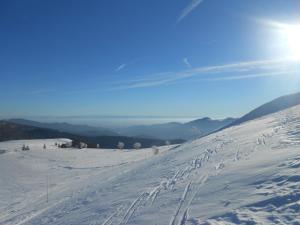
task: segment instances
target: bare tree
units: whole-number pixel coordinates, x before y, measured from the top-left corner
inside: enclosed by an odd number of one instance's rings
[[[79,149],[88,148],[88,145],[86,143],[82,142],[80,142],[79,145]]]
[[[133,148],[137,150],[141,148],[142,147],[141,143],[137,142],[135,144],[134,142]]]
[[[126,145],[122,142],[118,142],[117,146],[121,151],[125,146]]]

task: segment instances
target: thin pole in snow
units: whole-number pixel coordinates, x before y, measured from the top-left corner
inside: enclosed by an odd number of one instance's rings
[[[46,201],[48,204],[49,196],[49,187],[48,189],[49,183],[49,170],[47,170],[47,178],[46,191]]]

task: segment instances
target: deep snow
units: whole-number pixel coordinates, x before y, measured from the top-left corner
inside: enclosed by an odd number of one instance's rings
[[[0,224],[63,224],[82,225],[86,224],[115,225],[133,224],[138,225],[179,225],[220,224],[300,224],[300,105],[287,110],[236,126],[180,146],[164,147],[159,154],[154,156],[151,149],[145,149],[133,151],[119,151],[88,149],[84,150],[67,149],[69,150],[56,149],[53,145],[57,140],[45,140],[27,141],[32,150],[25,152],[13,150],[21,147],[24,141],[1,142],[0,149],[8,151],[0,155]],[[49,201],[46,202],[47,179],[49,186]],[[42,148],[44,142],[48,147],[47,151]]]

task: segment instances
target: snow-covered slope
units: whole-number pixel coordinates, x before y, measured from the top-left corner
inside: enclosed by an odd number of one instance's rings
[[[127,152],[100,150],[42,150],[41,140],[34,150],[27,152],[13,152],[14,146],[22,144],[16,142],[0,143],[0,149],[11,151],[0,155],[0,224],[76,224],[123,225],[127,224],[144,225],[177,225],[222,224],[300,224],[300,105],[292,108],[236,126],[169,150],[162,151],[159,155],[153,156],[151,149]],[[49,201],[46,203],[46,187],[47,173],[49,178]]]
[[[300,104],[300,92],[298,93],[282,96],[262,105],[253,110],[240,118],[236,120],[232,123],[225,127],[224,128],[230,127],[231,126],[238,125],[244,122],[262,117],[272,113],[275,113],[280,111]]]

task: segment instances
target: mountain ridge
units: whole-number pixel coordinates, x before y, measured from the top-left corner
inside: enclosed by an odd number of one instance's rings
[[[81,135],[88,136],[119,136],[119,134],[110,130],[106,128],[101,127],[97,127],[86,125],[78,125],[72,124],[65,122],[57,122],[49,123],[41,122],[30,120],[18,118],[14,118],[16,119],[10,119],[6,121],[8,121],[19,124],[23,125],[27,125],[37,127],[43,128],[52,129],[64,132]]]
[[[142,147],[151,147],[154,145],[161,146],[166,144],[166,141],[161,139],[154,139],[139,137],[115,136],[82,136],[70,133],[58,131],[56,130],[25,125],[22,125],[3,120],[0,123],[0,141],[17,140],[24,140],[40,139],[61,138],[65,138],[83,142],[87,143],[89,147],[96,147],[99,143],[101,148],[116,149],[118,142],[123,142],[126,147],[132,148],[134,143],[139,142],[142,144]],[[170,140],[171,144],[179,144],[184,142],[184,140]]]
[[[300,92],[290,94],[278,97],[252,110],[251,111],[240,118],[236,120],[230,124],[220,129],[220,130],[237,125],[241,124],[248,121],[263,117],[264,116],[278,112],[286,109],[300,104]]]
[[[229,124],[237,119],[229,117],[224,119],[219,120],[208,117],[201,118],[191,121],[184,123],[172,122],[159,124],[149,125],[140,125],[132,126],[118,130],[117,132],[124,135],[129,136],[150,136],[154,138],[160,137],[163,139],[174,139],[181,138],[187,140],[198,138],[204,136]]]

